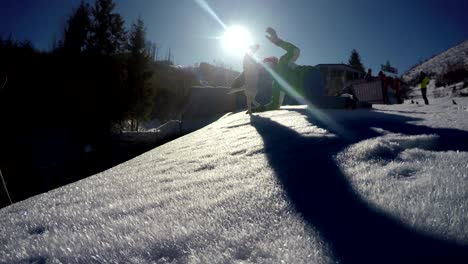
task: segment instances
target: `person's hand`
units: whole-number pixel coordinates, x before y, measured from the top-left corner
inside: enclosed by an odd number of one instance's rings
[[[270,35],[266,35],[266,38],[270,40],[270,41],[276,45],[278,45],[280,41],[280,39],[278,37],[276,32],[273,28],[269,27],[266,30],[266,32]]]

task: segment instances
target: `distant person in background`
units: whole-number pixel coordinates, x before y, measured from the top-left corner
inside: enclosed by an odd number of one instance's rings
[[[401,94],[401,82],[399,78],[397,77],[395,77],[393,83],[393,88],[395,92],[395,94],[397,101],[398,104],[402,104],[403,102]]]
[[[394,78],[391,76],[387,76],[387,90],[388,100],[388,104],[390,104],[394,103],[393,99],[396,99],[395,91],[393,86],[394,82]],[[389,96],[392,94],[393,92],[393,96]]]
[[[383,95],[383,98],[384,104],[389,104],[388,91],[388,83],[386,75],[381,71],[380,71],[378,75],[381,82],[382,91]]]
[[[427,98],[427,85],[428,85],[430,81],[426,73],[422,72],[420,74],[419,80],[422,96],[426,105],[430,104]]]
[[[369,82],[373,81],[374,79],[374,77],[372,75],[372,69],[369,68],[366,75],[365,75],[364,79]]]

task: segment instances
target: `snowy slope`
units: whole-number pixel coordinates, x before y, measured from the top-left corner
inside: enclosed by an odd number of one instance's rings
[[[447,64],[454,64],[461,63],[468,66],[468,39],[458,45],[436,56],[411,69],[402,76],[403,80],[407,82],[417,77],[421,71],[428,73],[434,73],[437,75],[443,74],[445,72]]]
[[[453,98],[463,96],[465,97],[468,96],[468,87],[466,87],[464,82],[461,82],[450,85],[444,86],[436,87],[435,80],[431,80],[427,88],[427,94],[428,98],[435,98],[448,97]],[[423,99],[422,98],[421,90],[419,86],[414,86],[409,88],[408,97],[410,99]],[[420,100],[420,103],[425,103],[421,100]],[[428,100],[431,101],[431,99]]]
[[[309,111],[304,107],[286,107],[281,110],[258,114],[251,117],[242,113],[229,114],[209,126],[159,147],[125,163],[89,178],[29,199],[0,210],[0,263],[337,263],[430,263],[468,263],[468,99],[456,98],[458,105],[452,105],[448,98],[439,98],[428,106],[407,104],[401,105],[379,106],[372,111],[360,110]]]

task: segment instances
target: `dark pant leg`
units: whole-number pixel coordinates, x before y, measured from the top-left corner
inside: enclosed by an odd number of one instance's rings
[[[388,94],[388,87],[384,87],[383,90],[384,103],[387,104],[391,103],[390,102]]]
[[[395,94],[397,101],[398,104],[402,104],[403,102],[401,95],[401,94],[400,90],[397,90],[396,89]]]
[[[421,88],[421,90],[422,96],[426,105],[430,104],[429,103],[427,97],[427,88]]]

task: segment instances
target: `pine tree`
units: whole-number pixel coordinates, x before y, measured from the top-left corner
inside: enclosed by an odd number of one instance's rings
[[[146,48],[146,33],[143,21],[139,18],[132,26],[128,39],[129,39],[128,47],[129,55],[127,65],[127,70],[128,74],[127,81],[127,87],[128,95],[127,99],[129,103],[129,117],[132,123],[132,129],[137,131],[139,122],[148,120],[153,106],[153,100],[154,94],[149,84],[149,80],[152,76],[152,72],[148,71],[150,60],[149,53]]]
[[[146,57],[146,53],[145,49],[146,45],[145,41],[146,35],[146,30],[144,24],[144,22],[139,17],[135,23],[133,23],[131,31],[129,34],[129,38],[128,48],[132,55],[132,56],[140,58]]]
[[[359,54],[356,49],[353,49],[350,56],[348,63],[349,65],[354,67],[359,70],[363,72],[365,72],[365,68],[361,61],[360,55]]]
[[[62,42],[58,45],[67,53],[76,54],[80,53],[85,50],[86,46],[89,36],[91,27],[90,10],[90,6],[82,1],[77,9],[73,11],[73,12],[69,19],[68,19],[66,28],[65,28]]]
[[[126,35],[124,27],[124,21],[121,15],[114,12],[115,4],[112,0],[97,0],[92,9],[93,22],[92,25],[92,32],[88,44],[92,53],[103,55],[113,55],[122,51],[126,39]]]
[[[158,45],[155,43],[151,41],[147,41],[146,44],[146,49],[148,53],[150,60],[154,62],[155,61],[157,60],[158,52]]]

